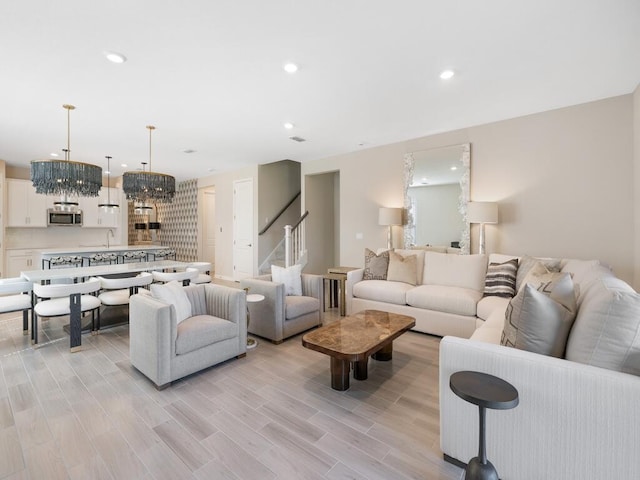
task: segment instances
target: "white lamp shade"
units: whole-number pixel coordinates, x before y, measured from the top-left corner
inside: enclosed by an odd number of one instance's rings
[[[467,206],[467,214],[469,223],[477,223],[494,224],[498,223],[498,204],[494,202],[469,202]]]
[[[379,225],[387,226],[396,225],[402,225],[402,216],[403,208],[393,208],[381,207],[379,210]]]

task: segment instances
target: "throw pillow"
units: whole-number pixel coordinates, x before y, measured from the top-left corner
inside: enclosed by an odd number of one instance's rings
[[[576,303],[573,282],[569,274],[556,274],[551,281],[541,283],[537,289],[532,283],[527,283],[509,303],[505,315],[505,322],[500,344],[541,354],[562,358],[566,347],[567,339],[576,315]]]
[[[518,259],[515,258],[503,263],[490,263],[488,267],[485,282],[484,296],[494,296],[510,298],[515,295],[516,276],[518,268]]]
[[[389,262],[389,251],[383,251],[378,255],[367,248],[365,250],[365,266],[363,274],[363,280],[387,280],[387,273]]]
[[[404,256],[392,251],[389,254],[389,263],[387,277],[387,281],[394,281],[406,283],[413,285],[416,285],[417,277],[417,255],[408,255]]]
[[[284,283],[285,295],[290,296],[302,296],[302,284],[301,275],[302,265],[297,264],[287,268],[272,265],[271,269],[272,275],[272,281],[278,283]]]
[[[534,265],[539,262],[542,263],[549,272],[559,272],[561,268],[561,259],[549,259],[537,258],[525,255],[520,259],[519,266],[516,278],[516,291],[520,290],[523,281],[526,276]]]
[[[172,281],[165,284],[151,284],[151,292],[154,297],[162,301],[175,307],[176,315],[176,319],[178,324],[184,320],[192,316],[192,307],[183,286],[178,281]]]

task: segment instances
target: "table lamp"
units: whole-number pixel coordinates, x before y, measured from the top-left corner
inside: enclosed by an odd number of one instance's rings
[[[469,223],[476,223],[480,225],[479,254],[485,254],[485,224],[498,224],[498,204],[494,202],[469,202],[467,206],[467,215]]]
[[[388,226],[387,247],[388,249],[392,249],[392,227],[395,225],[402,225],[402,216],[403,208],[395,208],[381,207],[379,210],[379,225],[384,226]]]

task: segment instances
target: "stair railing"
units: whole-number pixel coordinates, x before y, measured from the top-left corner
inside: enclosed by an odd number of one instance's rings
[[[306,211],[294,225],[288,225],[284,227],[285,231],[285,267],[289,267],[300,262],[300,260],[306,251],[305,220],[310,212]]]
[[[259,236],[260,236],[267,232],[272,225],[276,222],[295,201],[301,194],[299,190],[293,197],[271,220],[260,232],[259,230]]]

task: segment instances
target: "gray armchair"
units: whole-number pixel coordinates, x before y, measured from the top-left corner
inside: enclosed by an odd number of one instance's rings
[[[277,344],[287,338],[314,327],[321,325],[322,317],[322,307],[323,283],[322,276],[311,274],[302,274],[302,296],[286,296],[284,284],[271,282],[271,275],[265,275],[249,279],[243,279],[240,283],[242,288],[249,288],[248,293],[265,295],[265,300],[251,305],[251,315],[248,329],[249,333],[266,338]]]
[[[162,389],[176,380],[205,368],[222,362],[234,357],[240,358],[246,354],[246,294],[243,290],[212,284],[203,284],[183,287],[192,306],[191,316],[178,324],[175,306],[164,302],[147,293],[139,293],[130,297],[130,360],[133,366],[154,382],[158,389]]]

